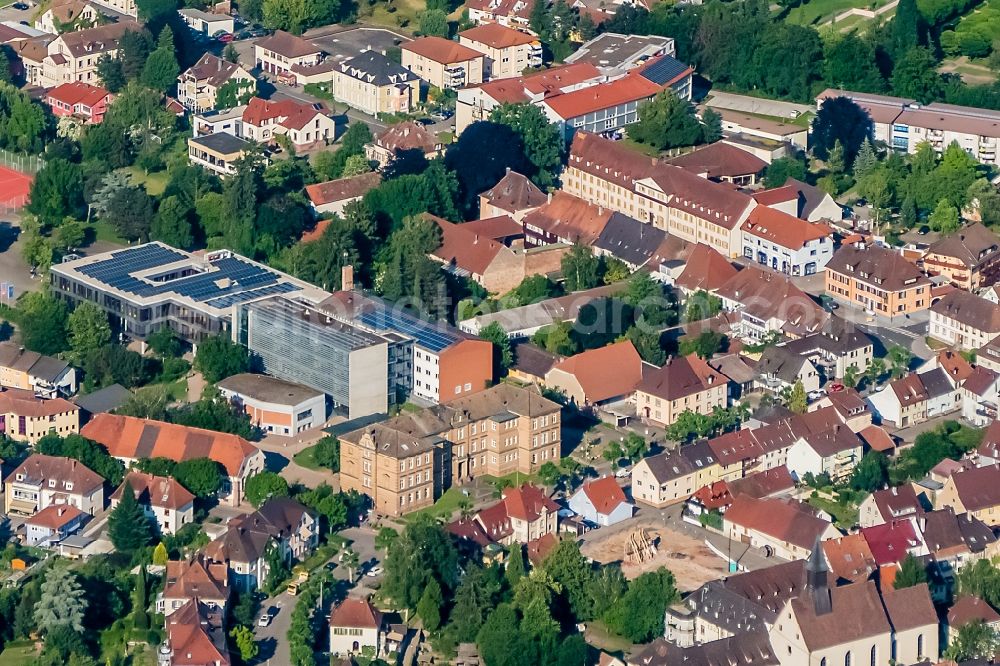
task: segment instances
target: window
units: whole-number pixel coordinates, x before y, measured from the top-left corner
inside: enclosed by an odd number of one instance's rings
[[[844,661],[844,666],[852,666],[852,653],[853,652],[849,651],[845,654]]]
[[[877,662],[877,645],[872,645],[870,653],[870,666],[876,666]]]
[[[919,634],[917,638],[917,658],[922,660],[924,649],[924,640],[923,634]]]

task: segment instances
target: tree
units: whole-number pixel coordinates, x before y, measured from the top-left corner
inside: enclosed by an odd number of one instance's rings
[[[55,231],[55,238],[58,245],[58,249],[64,252],[71,252],[83,244],[86,238],[86,230],[83,224],[79,221],[68,217]]]
[[[364,155],[351,155],[345,162],[342,176],[346,178],[371,172],[371,165],[368,160]]]
[[[83,632],[84,628],[83,622],[87,609],[87,602],[84,596],[84,592],[75,574],[65,567],[53,567],[47,573],[41,585],[41,595],[34,607],[34,619],[40,629],[50,633],[64,628],[77,633]]]
[[[594,256],[590,248],[583,245],[575,245],[562,258],[561,265],[567,291],[576,291],[590,289],[600,284],[599,272],[600,262],[598,258]]]
[[[967,197],[972,207],[978,211],[982,222],[987,225],[992,227],[1000,225],[1000,193],[986,178],[978,178],[968,187]]]
[[[437,9],[429,9],[419,13],[419,31],[422,35],[429,36],[435,36],[447,38],[450,31],[450,27],[448,23],[447,15],[444,11]]]
[[[710,108],[706,108],[702,113],[701,117],[702,129],[702,141],[705,143],[713,143],[719,140],[723,136],[722,122],[722,118],[719,113]]]
[[[505,567],[505,578],[510,588],[514,589],[519,581],[527,575],[522,543],[514,541],[509,548],[509,557]]]
[[[893,377],[897,378],[901,377],[907,373],[913,358],[913,354],[905,348],[898,345],[894,345],[888,349],[886,359],[890,367]]]
[[[840,89],[877,93],[885,90],[885,81],[878,67],[874,45],[869,40],[860,38],[853,32],[827,42],[823,60],[825,81],[830,85]]]
[[[357,553],[350,548],[343,553],[343,557],[341,561],[344,567],[348,569],[349,575],[349,581],[353,583],[355,576],[355,572],[359,564],[359,557]]]
[[[112,58],[105,54],[100,56],[97,62],[97,74],[103,86],[111,92],[116,93],[126,86],[127,81],[121,59],[117,57]]]
[[[67,325],[69,341],[74,357],[78,362],[85,357],[87,353],[111,343],[111,330],[107,314],[95,304],[87,302],[81,304],[68,316]]]
[[[853,165],[853,174],[855,178],[859,180],[871,174],[879,165],[878,156],[870,139],[866,136],[860,146]]]
[[[510,302],[510,307],[516,307],[536,303],[562,294],[559,286],[547,277],[543,275],[532,275],[523,279],[521,283],[503,299]]]
[[[427,517],[420,517],[409,524],[390,547],[385,562],[386,573],[381,591],[397,603],[409,608],[415,608],[431,580],[436,580],[445,596],[453,591],[457,583],[458,555],[454,543],[443,527]]]
[[[896,62],[922,43],[923,21],[916,0],[901,0],[897,6],[895,16],[888,26],[888,52]]]
[[[47,161],[35,176],[31,185],[29,202],[25,210],[37,216],[42,225],[48,227],[58,226],[66,217],[82,217],[84,209],[83,193],[83,176],[80,166],[59,158]]]
[[[685,303],[685,321],[690,322],[698,321],[711,318],[718,314],[722,311],[722,301],[720,297],[703,290],[699,290],[689,295]]]
[[[132,555],[137,551],[151,544],[155,536],[155,530],[152,523],[137,500],[130,486],[126,485],[123,490],[119,503],[111,512],[108,518],[108,532],[110,540],[117,550]]]
[[[110,456],[107,449],[101,445],[76,433],[69,434],[64,437],[52,432],[39,439],[35,446],[35,451],[42,454],[72,458],[98,474],[113,486],[120,485],[124,476],[124,465],[118,460]]]
[[[808,403],[805,390],[801,380],[797,380],[791,390],[788,400],[788,408],[793,412],[797,414],[804,414],[807,410]]]
[[[159,566],[165,566],[168,560],[168,553],[165,545],[161,540],[154,549],[152,556],[152,564]]]
[[[696,354],[703,359],[708,359],[723,348],[725,337],[723,334],[713,330],[705,330],[695,338],[682,341],[679,352],[683,355]]]
[[[239,54],[234,44],[229,42],[223,50],[223,59],[229,62],[234,64],[239,62]]]
[[[928,222],[931,228],[944,234],[949,234],[958,230],[961,225],[958,210],[946,199],[941,199],[928,218]]]
[[[459,136],[458,140],[448,146],[444,160],[445,167],[455,172],[460,186],[465,207],[471,209],[480,193],[494,186],[510,170],[529,175],[535,170],[527,155],[520,137],[511,126],[487,121],[478,121],[469,125]]]
[[[218,463],[208,458],[196,458],[178,463],[175,467],[173,476],[178,482],[197,497],[206,498],[215,494],[222,487],[221,471]]]
[[[989,559],[983,559],[960,569],[958,573],[958,588],[961,594],[974,596],[982,599],[992,606],[1000,601],[1000,572]]]
[[[927,582],[927,573],[925,568],[917,558],[908,552],[900,564],[899,572],[896,575],[893,584],[894,589],[903,589]]]
[[[161,200],[159,207],[153,219],[150,231],[151,239],[158,240],[169,245],[183,249],[190,249],[193,245],[193,231],[190,216],[192,209],[181,201],[178,196],[167,196]]]
[[[461,642],[475,641],[476,637],[494,606],[494,598],[499,590],[499,581],[495,576],[487,577],[483,568],[476,564],[470,564],[455,593],[454,603],[450,616],[450,627],[455,633],[457,640]],[[490,569],[492,574],[495,569]]]
[[[774,160],[766,169],[764,176],[764,182],[767,188],[781,187],[790,177],[799,180],[803,180],[806,176],[807,171],[804,161],[800,159],[792,157],[785,157]]]
[[[102,180],[102,186],[94,194],[92,205],[94,210],[105,221],[115,228],[118,233],[126,239],[143,241],[148,239],[154,212],[154,202],[143,187],[129,184],[127,174],[112,172]]]
[[[546,462],[538,469],[538,476],[543,485],[551,487],[557,485],[563,477],[562,471],[560,469],[554,462]]]
[[[289,487],[287,481],[276,473],[264,470],[248,478],[244,485],[244,492],[247,500],[257,509],[272,497],[289,497]]]
[[[254,631],[250,627],[240,625],[235,627],[230,631],[230,635],[234,640],[243,662],[250,663],[255,659],[259,652],[259,647],[255,639]]]
[[[134,623],[136,629],[145,630],[149,630],[149,624],[147,586],[146,569],[143,563],[139,568],[135,584]]]
[[[855,388],[858,384],[858,377],[859,373],[858,368],[854,365],[850,365],[845,370],[842,382],[847,388]]]
[[[681,98],[672,90],[668,89],[659,93],[650,101],[641,103],[638,108],[638,120],[627,128],[629,136],[636,141],[650,145],[658,150],[693,145],[700,142],[703,134],[702,125],[695,116],[693,107],[690,102]]]
[[[581,553],[578,543],[570,540],[560,541],[546,557],[543,563],[543,568],[561,588],[560,596],[565,599],[573,618],[580,620],[588,620],[593,618],[593,599],[591,595],[594,574],[591,566]]]
[[[884,454],[877,451],[868,451],[857,465],[852,474],[850,483],[852,488],[869,492],[873,492],[884,487],[888,482],[888,462]]]
[[[172,32],[169,26],[165,26],[161,32],[157,48],[152,52],[146,61],[142,73],[142,81],[145,86],[163,92],[168,92],[175,84],[180,71],[174,47]]]
[[[944,654],[945,658],[960,662],[992,658],[1000,645],[996,631],[979,618],[959,627],[956,638],[948,647]]]
[[[848,97],[838,97],[825,100],[813,120],[811,130],[813,152],[821,159],[826,159],[829,151],[839,139],[843,147],[845,164],[849,169],[853,164],[862,143],[873,136],[873,124],[869,114]]]
[[[334,472],[339,472],[340,456],[340,451],[339,440],[335,437],[329,435],[320,439],[313,448],[313,458],[317,464]]]
[[[673,574],[663,566],[655,571],[642,574],[628,585],[628,591],[607,610],[604,619],[609,629],[635,643],[645,643],[662,634],[663,628],[663,620],[667,607],[679,598]]]
[[[233,375],[249,371],[250,362],[248,350],[224,335],[219,335],[207,339],[198,345],[194,363],[195,369],[202,373],[206,381],[213,384]]]
[[[915,47],[908,50],[894,67],[891,79],[893,93],[899,96],[913,98],[923,103],[930,103],[941,97],[944,87],[942,77],[937,71],[937,61],[932,52],[924,47]]]
[[[444,601],[441,588],[437,580],[431,579],[426,586],[416,608],[417,615],[422,619],[424,629],[432,632],[436,631],[441,625],[441,610],[444,605]]]
[[[23,295],[18,302],[18,322],[22,343],[26,348],[41,354],[55,355],[69,348],[67,332],[67,312],[65,303],[44,292],[30,292]]]
[[[478,633],[475,641],[479,649],[483,662],[492,666],[517,666],[530,663],[538,663],[536,646],[520,631],[517,612],[513,606],[505,603],[497,607],[494,612],[489,614]],[[545,5],[540,2],[535,5]]]
[[[527,174],[535,183],[544,188],[553,185],[562,166],[566,143],[558,126],[550,122],[538,106],[526,103],[504,104],[492,110],[489,121],[510,127],[520,139],[525,155],[534,168],[532,172]]]

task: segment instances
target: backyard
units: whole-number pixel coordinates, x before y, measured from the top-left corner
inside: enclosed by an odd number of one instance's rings
[[[874,10],[887,4],[892,0],[873,0],[866,2],[862,0],[810,0],[798,6],[789,10],[786,17],[787,21],[800,25],[820,25],[831,20],[838,14],[852,8]]]

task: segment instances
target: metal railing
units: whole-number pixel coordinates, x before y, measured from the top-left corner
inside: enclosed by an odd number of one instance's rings
[[[21,172],[33,174],[37,173],[45,164],[45,160],[39,156],[20,153],[15,152],[4,149],[0,149],[0,164]]]

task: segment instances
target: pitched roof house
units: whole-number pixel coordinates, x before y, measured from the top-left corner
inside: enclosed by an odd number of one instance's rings
[[[816,542],[841,536],[840,532],[827,520],[816,515],[808,505],[792,500],[765,498],[759,499],[742,495],[735,498],[723,517],[723,530],[727,536],[737,542],[742,541],[786,559],[801,559],[808,556]]]
[[[716,292],[739,272],[739,269],[715,249],[702,243],[697,243],[692,249],[688,257],[683,270],[674,281],[674,285],[682,290],[686,295],[697,291]]]
[[[93,516],[104,508],[104,479],[75,459],[35,453],[27,458],[4,478],[4,513],[9,514],[13,512],[31,515],[52,505],[70,505]]]
[[[204,603],[198,599],[191,599],[169,617],[166,621],[167,638],[158,656],[169,658],[169,663],[174,666],[229,666],[231,662],[228,650],[223,611]]]
[[[369,650],[375,658],[382,657],[385,646],[385,633],[387,628],[384,615],[373,606],[368,599],[346,598],[331,610],[329,621],[329,651],[335,656],[348,656]]]
[[[919,518],[924,515],[924,507],[917,495],[912,485],[905,484],[875,491],[862,502],[859,508],[859,524],[863,527],[868,527],[911,516]]]
[[[835,299],[889,317],[912,314],[925,309],[931,305],[930,280],[900,253],[889,249],[860,242],[852,245],[842,245],[828,261],[825,273],[825,292]]]
[[[972,291],[991,286],[1000,279],[1000,237],[980,223],[976,222],[944,237],[931,245],[922,259],[924,269],[931,275],[943,275],[953,284],[960,289]]]
[[[660,508],[686,501],[698,490],[721,479],[721,468],[712,449],[702,440],[644,458],[633,467],[631,478],[633,499],[638,502]]]
[[[110,497],[112,510],[119,503],[126,488],[130,488],[147,515],[156,521],[159,531],[164,534],[174,534],[186,525],[194,522],[194,495],[173,478],[157,476],[136,471],[131,471],[126,476],[123,482]]]
[[[622,399],[632,394],[643,377],[643,362],[631,342],[627,340],[596,349],[588,350],[567,358],[557,364],[546,374],[545,383],[549,387],[561,390],[580,407],[595,406]]]
[[[256,78],[239,63],[232,63],[215,55],[205,52],[196,63],[178,76],[177,101],[192,113],[202,113],[215,109],[218,103],[220,89],[232,81],[237,102],[242,96],[254,91],[256,87]]]
[[[614,214],[613,210],[591,204],[584,200],[560,190],[550,196],[547,202],[526,215],[523,221],[527,245],[544,245],[557,243],[591,245],[596,241]]]
[[[968,513],[991,526],[1000,525],[1000,465],[991,464],[986,466],[963,470],[953,474],[944,482],[944,486],[937,494],[934,500],[935,507],[951,506],[957,514]]]
[[[1000,334],[1000,306],[984,298],[960,289],[952,291],[930,306],[930,321],[928,331],[930,337],[960,349],[977,349],[986,345]]]
[[[752,266],[739,271],[716,292],[723,300],[723,305],[726,310],[737,312],[740,316],[740,333],[744,338],[759,339],[773,330],[791,337],[802,337],[818,332],[829,319],[829,314],[786,277]]]
[[[723,142],[715,142],[668,160],[673,164],[707,179],[731,183],[742,186],[755,184],[766,168],[768,164],[752,153]]]
[[[670,357],[661,368],[654,368],[642,373],[642,379],[635,388],[635,402],[640,419],[662,426],[669,426],[676,422],[682,413],[689,411],[699,414],[709,415],[717,408],[726,408],[728,400],[727,378],[694,353],[686,356]]]
[[[507,545],[514,543],[524,544],[549,534],[556,534],[558,530],[558,514],[559,506],[538,487],[528,484],[517,487],[504,489],[502,499],[497,503],[478,512],[475,519],[489,538],[495,542]]]
[[[777,209],[764,206],[755,206],[741,226],[742,236],[742,254],[744,258],[788,275],[798,276],[814,274],[822,270],[833,255],[833,229],[824,223],[811,223]]]
[[[586,520],[602,526],[612,525],[632,517],[634,507],[627,499],[624,492],[614,476],[605,476],[598,479],[586,481],[569,500],[569,508]]]
[[[444,145],[437,136],[429,131],[421,124],[411,121],[407,121],[390,125],[377,135],[371,143],[365,145],[365,155],[371,161],[377,163],[379,168],[386,168],[393,160],[415,154],[431,159],[441,154]]]
[[[508,215],[516,221],[520,223],[525,215],[548,201],[547,197],[540,189],[525,176],[508,168],[504,177],[491,188],[479,195],[479,209],[481,218],[486,218],[503,215]]]
[[[229,587],[228,570],[225,564],[211,562],[199,553],[188,560],[168,561],[166,565],[164,588],[156,597],[156,612],[169,616],[193,599],[205,604],[223,610],[227,607],[231,591]]]
[[[101,87],[81,82],[69,82],[60,85],[47,91],[45,100],[56,117],[68,117],[80,119],[86,124],[100,124],[113,98],[113,94]]]
[[[381,175],[375,171],[309,185],[305,187],[306,192],[314,212],[318,215],[332,215],[343,216],[347,204],[362,199],[366,193],[380,185]]]

